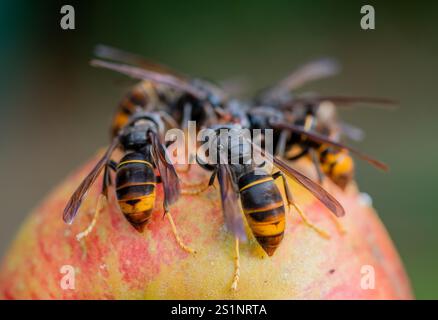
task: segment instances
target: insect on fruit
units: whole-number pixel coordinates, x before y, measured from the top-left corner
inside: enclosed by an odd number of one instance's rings
[[[211,161],[210,153],[207,160],[197,156],[198,163],[205,169],[213,172],[210,178],[209,185],[213,184],[216,176],[219,182],[224,218],[227,227],[235,236],[236,255],[234,276],[232,288],[236,290],[240,274],[239,251],[239,240],[246,240],[246,236],[240,206],[241,205],[249,226],[255,238],[268,256],[272,256],[283,239],[285,227],[285,206],[280,192],[274,180],[281,177],[282,179],[288,207],[293,206],[301,216],[306,224],[324,237],[329,237],[326,233],[310,223],[306,216],[293,199],[291,191],[287,181],[286,176],[290,177],[307,189],[339,218],[346,213],[340,203],[320,186],[279,159],[270,155],[244,136],[240,125],[231,124],[229,125],[218,125],[211,128],[217,133],[209,144],[217,147],[217,151],[211,149],[210,152],[217,152],[216,161]],[[256,148],[265,159],[281,170],[274,173],[267,172],[265,168],[258,167],[252,159],[252,148]],[[220,129],[228,129],[230,134],[223,136]]]
[[[120,49],[100,45],[95,48],[95,55],[102,59],[115,61],[94,60],[90,63],[94,66],[110,69],[142,81],[122,100],[113,124],[113,132],[120,128],[134,112],[136,108],[141,107],[149,112],[151,107],[158,112],[165,110],[172,117],[165,119],[178,123],[182,129],[186,129],[189,120],[195,121],[199,124],[211,125],[216,123],[219,115],[224,115],[223,107],[227,99],[227,94],[217,85],[210,81],[185,75],[175,71],[168,67],[150,61],[146,58]],[[161,108],[156,108],[157,104]]]
[[[155,112],[160,113],[171,126],[186,130],[189,122],[194,120],[200,127],[215,124],[219,121],[219,117],[225,116],[224,106],[227,100],[227,96],[221,88],[210,82],[202,79],[186,76],[173,71],[166,67],[151,63],[147,59],[131,53],[105,46],[99,46],[95,54],[102,58],[113,60],[114,62],[96,59],[91,61],[90,65],[112,70],[142,81],[128,96],[121,104],[114,118],[112,129],[113,134],[123,125],[134,111],[142,108],[146,96],[144,86],[162,89],[161,101],[167,101],[167,103],[155,103],[152,107]],[[191,160],[185,169],[178,169],[178,172],[186,172],[190,170]],[[178,93],[169,98],[169,93]],[[186,182],[185,186],[195,186]],[[193,154],[188,157],[194,158]]]
[[[321,59],[309,63],[299,68],[277,84],[261,93],[255,100],[261,107],[250,111],[250,118],[254,119],[255,126],[269,127],[275,130],[276,142],[276,154],[292,161],[308,155],[315,166],[320,184],[325,176],[329,178],[343,190],[354,178],[354,162],[350,154],[354,154],[378,168],[386,171],[388,167],[383,163],[359,151],[339,142],[340,135],[344,134],[355,140],[360,140],[362,134],[360,129],[339,121],[336,115],[335,104],[351,107],[356,106],[360,103],[373,104],[379,104],[385,107],[392,107],[395,102],[391,100],[382,98],[339,96],[294,96],[290,92],[313,80],[335,75],[340,69],[333,60],[326,59]]]
[[[314,132],[306,126],[301,126],[287,123],[280,121],[272,120],[270,123],[274,129],[281,130],[286,133],[293,133],[294,138],[286,144],[286,148],[290,151],[283,156],[290,161],[296,160],[306,155],[310,155],[312,161],[315,167],[318,177],[320,183],[322,183],[325,175],[328,177],[343,190],[350,183],[354,176],[354,162],[350,154],[352,153],[376,167],[387,172],[388,168],[387,165],[353,148],[334,140],[327,136]],[[297,154],[293,155],[291,153],[293,146],[298,146],[300,150]]]
[[[178,126],[174,120],[166,111],[169,105],[173,105],[176,101],[181,96],[181,92],[173,87],[159,83],[160,82],[149,80],[143,80],[130,89],[120,102],[114,115],[111,127],[111,136],[115,137],[121,129],[128,123],[131,116],[139,111],[153,111],[162,115],[164,120],[174,127]],[[117,61],[122,60],[141,65],[143,67],[156,72],[164,72],[168,67],[151,62],[148,60],[135,54],[123,51],[119,49],[104,45],[99,45],[95,47],[94,53],[97,57]]]
[[[92,222],[84,231],[77,235],[78,241],[86,236],[92,231],[103,203],[108,198],[108,187],[112,184],[110,170],[116,171],[115,187],[117,200],[121,211],[129,222],[137,231],[142,232],[149,221],[155,204],[156,192],[156,183],[163,182],[164,196],[163,206],[165,214],[168,218],[177,242],[185,250],[191,253],[195,252],[183,243],[179,237],[176,228],[169,210],[169,206],[176,202],[180,194],[180,188],[177,174],[168,156],[164,145],[161,140],[165,127],[161,116],[153,112],[136,112],[114,138],[103,156],[73,194],[64,210],[63,218],[66,223],[71,224],[76,216],[83,199],[87,191],[103,170],[103,179],[102,190]],[[120,147],[125,154],[120,161],[116,162],[111,159],[113,152]],[[159,172],[159,178],[155,173],[155,167]]]

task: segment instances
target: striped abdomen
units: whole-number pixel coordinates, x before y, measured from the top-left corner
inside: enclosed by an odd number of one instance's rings
[[[116,193],[119,205],[121,210],[129,222],[141,233],[149,221],[154,205],[156,193],[155,189],[156,181],[154,170],[151,161],[144,154],[132,152],[126,155],[121,159],[117,167],[116,178]]]
[[[353,180],[354,174],[354,162],[351,156],[347,150],[335,150],[323,145],[319,148],[320,158],[320,162],[322,171],[326,175],[336,184],[342,189],[345,189],[348,184]]]
[[[285,227],[285,208],[281,194],[272,177],[268,175],[256,175],[253,173],[249,173],[239,178],[239,185],[242,207],[250,227],[255,237],[266,253],[271,257],[283,239]]]

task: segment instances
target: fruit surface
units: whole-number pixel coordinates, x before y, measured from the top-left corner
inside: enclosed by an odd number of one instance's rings
[[[65,224],[61,218],[63,209],[69,197],[93,165],[97,157],[69,177],[48,196],[27,218],[3,261],[0,271],[0,298],[5,299],[408,299],[412,298],[409,282],[394,246],[376,213],[363,199],[354,186],[343,192],[328,182],[325,186],[345,207],[347,214],[340,220],[347,233],[341,235],[328,211],[304,189],[290,181],[294,198],[315,224],[329,232],[331,239],[327,240],[305,225],[298,214],[293,210],[287,214],[285,237],[273,256],[268,257],[251,236],[249,242],[241,244],[240,279],[238,290],[234,293],[230,288],[233,275],[234,241],[224,227],[217,184],[199,195],[184,196],[170,209],[183,241],[198,252],[194,255],[185,252],[177,245],[167,219],[163,218],[162,203],[163,197],[162,186],[158,184],[156,204],[150,223],[142,233],[137,232],[118,210],[112,187],[108,206],[104,208],[92,233],[79,243],[74,236],[87,227],[91,220],[100,186],[100,181],[90,190],[77,218],[71,226]],[[181,175],[182,181],[208,183],[208,175],[196,166],[190,173]],[[64,287],[65,275],[74,277],[74,289]],[[305,163],[300,167],[303,172],[311,173],[312,167]],[[74,271],[66,274],[62,266],[72,266]]]

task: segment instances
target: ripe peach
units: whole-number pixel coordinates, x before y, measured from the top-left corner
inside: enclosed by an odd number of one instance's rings
[[[295,182],[290,181],[295,200],[299,203],[311,221],[329,232],[331,239],[324,239],[306,225],[294,210],[287,215],[285,237],[273,257],[268,257],[251,237],[249,241],[240,245],[240,281],[237,291],[229,290],[233,276],[234,240],[224,227],[219,194],[217,185],[198,195],[183,197],[170,209],[182,239],[198,252],[192,256],[177,245],[167,218],[163,220],[162,201],[162,186],[158,186],[156,204],[151,222],[142,233],[137,232],[125,219],[119,211],[111,188],[109,204],[101,213],[94,230],[79,243],[74,236],[84,229],[91,220],[101,183],[99,179],[88,193],[77,218],[71,226],[66,225],[61,218],[63,209],[70,196],[94,163],[93,159],[52,192],[26,220],[4,260],[0,272],[0,297],[8,299],[411,299],[412,295],[408,280],[397,253],[387,233],[374,210],[364,201],[354,186],[343,192],[327,181],[328,190],[345,206],[347,215],[339,220],[347,231],[344,235],[340,233],[326,208]],[[183,181],[207,183],[208,175],[196,166],[190,173],[180,175]],[[74,288],[61,286],[69,266],[73,267],[68,277],[74,277]],[[312,168],[304,163],[300,170],[310,173]]]

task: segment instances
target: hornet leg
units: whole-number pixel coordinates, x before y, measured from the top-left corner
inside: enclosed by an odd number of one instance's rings
[[[183,108],[183,118],[181,122],[181,126],[182,130],[186,133],[188,132],[188,122],[189,122],[191,118],[192,108],[191,104],[187,103],[186,103]],[[187,173],[190,171],[191,167],[190,159],[189,162],[186,166],[185,168],[178,168],[176,169],[178,173]],[[189,158],[193,157],[191,156],[193,155],[189,155]],[[186,142],[185,142],[186,144],[188,143]]]
[[[187,156],[189,157],[188,162],[184,167],[180,167],[180,166],[175,167],[176,171],[181,174],[188,174],[191,169],[192,164],[191,163],[192,158],[193,160],[193,155],[191,154]]]
[[[309,220],[307,216],[295,202],[292,197],[292,193],[291,193],[289,185],[286,178],[282,172],[278,171],[271,176],[275,179],[276,179],[281,176],[284,188],[284,189],[288,203],[288,207],[293,206],[297,212],[298,212],[302,219],[305,224],[306,225],[310,228],[314,230],[317,234],[326,239],[330,239],[330,235],[324,230],[315,225]]]
[[[321,184],[322,186],[325,177],[321,169],[316,150],[312,148],[310,148],[309,151],[311,158],[313,164],[315,168],[315,170],[317,174],[319,184]]]
[[[189,187],[191,189],[181,189],[181,195],[197,195],[207,190],[210,186],[209,184],[203,184],[206,182],[199,182],[201,183],[190,184]],[[185,187],[188,187],[186,186],[188,185],[184,184]]]
[[[195,250],[184,244],[183,240],[180,237],[175,224],[172,216],[169,210],[168,209],[166,204],[165,203],[164,208],[165,214],[167,217],[171,226],[172,231],[179,246],[185,251],[191,254],[195,254],[196,252]]]
[[[190,163],[186,165],[184,165],[186,166],[182,168],[178,167],[175,168],[178,173],[180,173],[185,174],[189,172],[191,168],[191,164]]]
[[[216,174],[216,171],[214,171],[211,176],[207,185],[202,186],[203,183],[198,183],[190,185],[193,186],[198,186],[198,188],[192,190],[182,189],[181,192],[182,195],[197,195],[205,191],[211,186],[213,185]]]
[[[101,193],[98,198],[94,215],[92,220],[88,226],[85,230],[77,234],[76,236],[77,242],[89,235],[92,231],[96,223],[101,211],[103,210],[107,203],[108,195],[108,186],[112,184],[109,169],[110,167],[112,170],[115,163],[116,162],[112,161],[106,165],[104,169],[104,173],[102,189]]]
[[[315,167],[317,174],[318,178],[318,182],[322,185],[323,185],[325,176],[322,172],[320,167],[316,150],[312,149],[310,149],[310,154],[312,158],[312,161]],[[329,216],[335,225],[340,235],[341,234],[342,235],[346,233],[346,231],[340,220],[332,214],[330,212]]]
[[[240,261],[239,242],[239,238],[237,237],[235,237],[235,249],[234,268],[234,274],[233,281],[231,287],[232,290],[236,291],[238,286],[238,284],[240,277]]]
[[[289,132],[288,132],[285,130],[283,130],[280,134],[279,140],[275,152],[276,156],[283,157],[286,152],[286,146],[287,140],[289,137]]]
[[[309,152],[310,156],[313,163],[314,164],[318,179],[318,181],[321,185],[323,183],[324,177],[320,167],[318,156],[315,149],[311,148],[310,147]],[[315,120],[314,116],[310,115],[309,115],[305,117],[305,122],[304,126],[306,131],[310,131],[314,126],[314,122]]]
[[[329,216],[331,220],[332,220],[335,225],[337,229],[339,234],[342,235],[346,234],[346,230],[339,218],[330,213],[329,212]]]

